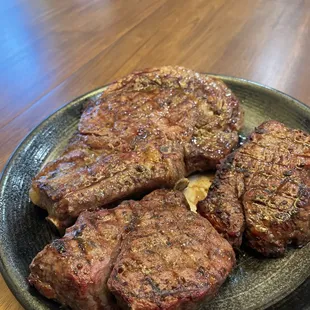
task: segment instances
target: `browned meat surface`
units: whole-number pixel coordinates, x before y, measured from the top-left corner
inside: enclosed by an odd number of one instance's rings
[[[123,308],[139,310],[146,309],[197,309],[199,304],[212,298],[231,271],[235,262],[234,251],[227,241],[219,235],[209,222],[199,215],[188,210],[188,206],[183,195],[179,192],[155,191],[142,201],[143,211],[137,221],[135,227],[131,230],[122,244],[121,252],[116,261],[114,268],[108,281],[108,286]]]
[[[43,294],[75,309],[117,309],[115,299],[120,307],[126,309],[195,309],[201,302],[212,298],[233,267],[235,260],[233,249],[227,241],[219,235],[207,220],[189,210],[188,205],[182,193],[177,191],[157,190],[148,195],[141,201],[126,201],[114,209],[91,212],[86,211],[81,214],[73,227],[69,228],[63,238],[55,241],[38,254],[31,264],[29,282]],[[116,298],[112,299],[112,293]]]
[[[74,226],[67,229],[64,237],[55,241],[48,245],[35,257],[30,266],[31,273],[29,277],[29,283],[37,288],[39,292],[48,298],[56,300],[63,304],[79,310],[90,309],[95,310],[117,309],[116,305],[112,296],[107,287],[107,280],[110,274],[114,261],[118,254],[122,235],[132,219],[132,209],[129,203],[123,203],[120,207],[109,210],[102,210],[95,212],[90,212],[86,211],[81,214]]]
[[[237,247],[241,244],[243,234],[249,246],[266,256],[276,256],[283,255],[288,244],[299,246],[305,245],[310,239],[310,136],[302,131],[291,129],[276,121],[268,121],[259,126],[243,146],[227,157],[220,167],[206,199],[199,203],[198,210],[200,214],[207,218],[220,233],[233,245]]]
[[[104,206],[137,193],[146,192],[162,187],[171,188],[181,178],[193,172],[215,168],[216,164],[229,153],[236,144],[238,139],[237,131],[241,128],[242,116],[238,100],[222,82],[180,67],[162,67],[134,73],[110,85],[97,101],[90,103],[82,115],[77,132],[70,142],[62,156],[45,166],[33,181],[30,196],[34,203],[48,210],[49,218],[60,230],[72,224],[81,211]]]

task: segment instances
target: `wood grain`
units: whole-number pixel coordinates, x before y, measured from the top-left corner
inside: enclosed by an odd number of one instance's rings
[[[310,90],[309,83],[310,73],[310,0],[259,0],[255,1],[241,0],[196,0],[192,1],[180,0],[114,0],[64,0],[60,1],[44,0],[13,0],[0,2],[0,25],[2,30],[0,36],[0,82],[2,87],[0,96],[0,170],[22,138],[52,112],[77,96],[114,80],[136,69],[169,64],[185,66],[203,72],[209,72],[237,76],[263,83],[287,93],[310,105]],[[0,310],[13,309],[22,309],[7,288],[4,282],[0,277]]]

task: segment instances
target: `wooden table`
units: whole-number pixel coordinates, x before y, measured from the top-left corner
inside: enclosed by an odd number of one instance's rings
[[[90,90],[103,85],[137,69],[168,64],[185,66],[198,71],[237,76],[263,83],[287,93],[310,105],[310,0],[290,0],[196,0],[192,1],[182,0],[126,0],[122,1],[96,0],[63,0],[59,1],[47,0],[13,0],[0,2],[0,24],[2,30],[0,36],[0,81],[1,89],[0,112],[0,170],[23,137],[52,112],[74,98]],[[9,309],[23,309],[13,296],[0,276],[0,310]]]

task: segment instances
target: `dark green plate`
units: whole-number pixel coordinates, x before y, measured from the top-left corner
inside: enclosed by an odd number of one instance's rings
[[[83,104],[88,98],[96,96],[104,90],[103,88],[87,94],[75,100],[56,112],[38,126],[20,145],[12,156],[3,172],[0,184],[0,258],[1,271],[8,285],[22,305],[27,309],[59,309],[59,305],[46,299],[27,285],[28,267],[33,257],[49,242],[56,237],[44,219],[46,213],[35,206],[29,201],[28,192],[32,178],[46,161],[54,158],[64,146],[76,128]],[[248,253],[240,253],[237,267],[221,289],[218,295],[212,302],[205,305],[205,309],[239,309],[264,309],[270,307],[274,309],[308,309],[310,304],[310,295],[308,291],[310,284],[308,278],[310,274],[310,245],[301,249],[295,250],[289,250],[286,256],[280,259],[267,259],[257,258]],[[310,132],[310,108],[294,99],[280,92],[258,84],[237,78],[217,76],[229,85],[241,101],[245,111],[245,125],[241,134],[246,135],[262,122],[271,119],[276,119],[291,127],[300,129]]]

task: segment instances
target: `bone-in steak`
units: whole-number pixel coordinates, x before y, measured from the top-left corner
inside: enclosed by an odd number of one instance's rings
[[[238,139],[237,131],[241,128],[242,116],[238,100],[222,81],[179,67],[163,67],[134,73],[110,85],[96,102],[91,102],[82,115],[77,132],[70,142],[62,156],[46,165],[33,180],[30,196],[34,203],[49,211],[48,219],[61,229],[73,223],[81,211],[101,207],[134,194],[146,192],[163,187],[171,188],[181,178],[193,172],[215,168],[216,164],[229,153],[236,144]]]
[[[241,244],[243,232],[249,246],[266,256],[282,256],[288,244],[293,244],[299,246],[305,245],[310,239],[310,135],[298,130],[291,129],[276,121],[268,121],[259,126],[244,145],[228,156],[226,160],[222,162],[206,199],[198,204],[198,212],[208,219],[219,232],[233,245],[237,247]]]
[[[201,302],[212,298],[231,270],[235,262],[234,251],[228,242],[220,236],[208,221],[199,215],[191,212],[183,194],[177,191],[156,190],[140,201],[127,201],[113,209],[82,213],[73,227],[69,228],[63,238],[55,241],[38,254],[31,264],[29,281],[43,294],[75,309],[116,309],[116,299],[118,307],[126,309],[195,309]]]

